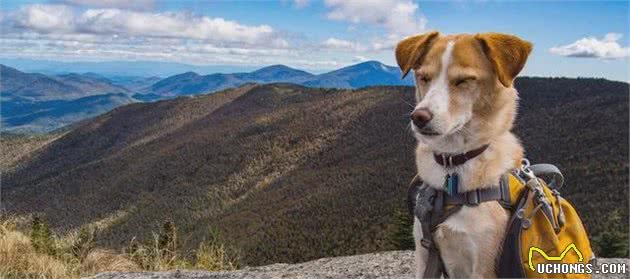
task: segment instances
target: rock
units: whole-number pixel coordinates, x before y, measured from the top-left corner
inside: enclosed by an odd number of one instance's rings
[[[90,279],[164,279],[168,278],[195,279],[199,278],[210,279],[240,279],[249,278],[253,279],[290,278],[342,279],[365,278],[413,278],[413,251],[392,251],[377,253],[342,257],[324,258],[308,262],[295,264],[275,264],[257,267],[247,267],[241,270],[228,272],[217,272],[195,271],[190,270],[184,271],[126,273],[110,272],[98,274]],[[598,263],[626,263],[626,273],[613,275],[594,274],[593,278],[629,278],[630,271],[628,267],[629,259],[598,259]]]

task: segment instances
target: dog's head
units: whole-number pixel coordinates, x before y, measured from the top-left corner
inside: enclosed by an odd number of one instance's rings
[[[442,152],[462,152],[472,146],[488,143],[494,137],[509,130],[512,126],[516,110],[517,96],[512,86],[514,79],[523,67],[532,48],[531,44],[514,36],[496,33],[487,33],[472,35],[467,34],[442,36],[437,31],[407,38],[399,43],[396,49],[396,58],[404,77],[412,70],[415,79],[417,104],[411,115],[414,134],[421,141]]]

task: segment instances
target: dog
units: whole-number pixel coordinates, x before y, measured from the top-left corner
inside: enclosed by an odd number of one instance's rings
[[[511,131],[517,111],[518,95],[513,85],[515,77],[521,72],[532,49],[532,44],[515,36],[498,33],[443,35],[437,31],[406,38],[397,44],[395,55],[397,62],[404,76],[411,72],[415,79],[417,104],[411,114],[411,129],[418,142],[416,153],[417,175],[425,184],[438,190],[443,190],[446,176],[455,172],[459,178],[459,193],[496,186],[502,174],[520,166],[524,151],[518,139]],[[452,278],[496,278],[495,262],[500,253],[510,213],[497,202],[482,202],[477,206],[464,206],[439,225],[433,233],[433,240],[441,255],[445,272]],[[423,236],[420,220],[414,217],[414,225],[416,278],[422,278],[429,251],[420,243]],[[481,150],[480,154],[455,167],[447,168],[436,159],[442,155],[464,154],[472,150]]]

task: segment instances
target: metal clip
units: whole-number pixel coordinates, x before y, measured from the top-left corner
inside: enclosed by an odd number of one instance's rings
[[[529,179],[535,179],[536,177],[532,170],[528,167],[530,167],[530,163],[528,159],[523,158],[521,162],[521,167],[520,171]]]
[[[542,208],[542,204],[539,204],[531,211],[529,215],[525,216],[525,211],[522,209],[517,212],[517,217],[522,219],[522,221],[521,225],[523,229],[528,229],[532,224],[532,220],[537,211],[538,211]]]
[[[474,190],[476,191],[473,191],[466,193],[467,204],[470,205],[475,206],[479,204],[480,202],[480,195],[478,190]]]
[[[561,201],[560,194],[556,189],[552,190],[553,195],[555,196],[557,200],[558,210],[557,220],[559,227],[557,233],[559,230],[559,228],[563,227],[566,221],[565,216],[563,211]]]
[[[421,241],[421,246],[427,249],[428,249],[432,248],[433,244],[434,243],[430,240],[425,238],[422,238]]]

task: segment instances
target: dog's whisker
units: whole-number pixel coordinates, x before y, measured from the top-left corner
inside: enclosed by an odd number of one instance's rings
[[[404,103],[408,105],[413,108],[415,108],[415,105],[414,105],[410,103],[404,99],[400,97],[398,98]]]

